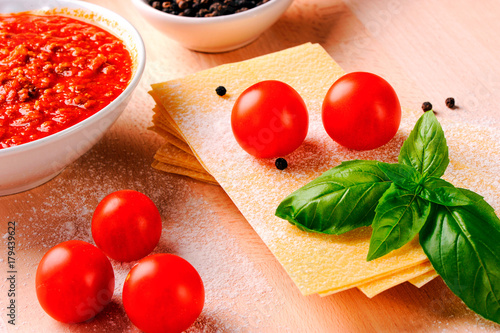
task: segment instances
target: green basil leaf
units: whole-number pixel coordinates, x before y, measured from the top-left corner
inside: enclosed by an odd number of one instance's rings
[[[465,195],[464,195],[460,189],[456,188],[450,183],[442,179],[433,177],[429,177],[425,179],[422,185],[422,190],[419,195],[423,198],[434,203],[446,206],[457,206],[468,205],[473,202]]]
[[[418,120],[414,128],[407,139],[403,144],[398,159],[399,163],[411,166],[417,170],[420,174],[439,178],[443,175],[449,163],[448,150],[443,130],[433,112],[425,112],[423,116]]]
[[[427,256],[430,260],[434,268],[453,292],[464,301],[467,306],[480,315],[487,319],[500,323],[500,220],[495,214],[492,207],[478,195],[468,190],[460,190],[474,203],[466,206],[449,207],[440,205],[434,205],[428,222],[420,232],[420,242]]]
[[[390,180],[400,187],[405,189],[409,191],[414,191],[418,187],[421,177],[421,176],[413,167],[406,165],[395,163],[397,164],[392,164],[379,162],[377,165],[385,174]]]
[[[417,193],[400,188],[393,183],[380,200],[376,210],[376,214],[372,226],[373,230],[367,259],[369,261],[381,257],[390,252],[403,246],[416,236],[425,223],[430,212],[430,203],[417,195]]]
[[[355,161],[344,162],[326,172],[316,179],[291,194],[281,202],[276,211],[276,216],[286,220],[303,230],[319,232],[329,234],[341,234],[362,226],[370,225],[375,215],[374,211],[379,199],[391,184],[389,180],[377,166],[377,162],[373,161],[353,160]]]

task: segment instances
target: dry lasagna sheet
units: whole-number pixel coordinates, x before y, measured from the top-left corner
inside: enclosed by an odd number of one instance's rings
[[[346,149],[332,141],[325,132],[321,120],[321,103],[330,85],[344,73],[320,45],[305,44],[300,46],[238,63],[224,65],[194,74],[180,79],[153,85],[152,95],[158,103],[154,130],[163,135],[172,147],[165,147],[158,152],[159,157],[167,160],[158,163],[169,166],[169,158],[179,161],[186,157],[187,163],[182,166],[174,162],[173,166],[212,177],[225,191],[272,252],[304,295],[316,293],[326,295],[357,286],[369,296],[407,280],[414,280],[420,285],[436,277],[416,239],[402,248],[374,261],[366,262],[371,228],[361,228],[340,236],[325,235],[300,231],[289,223],[274,216],[275,209],[286,196],[315,178],[322,173],[346,160],[363,159],[396,162],[402,142],[408,135],[421,113],[404,110],[401,127],[394,139],[384,146],[375,150],[359,152]],[[287,156],[288,168],[282,171],[275,169],[274,160],[253,158],[239,147],[232,133],[230,119],[233,104],[242,91],[254,83],[269,79],[280,80],[294,87],[304,99],[309,111],[310,122],[308,135],[304,143],[294,152]],[[450,174],[452,179],[457,177],[466,185],[474,182],[474,175],[469,175],[471,181],[462,178],[467,166],[457,163],[459,172]],[[215,88],[221,85],[227,88],[227,94],[222,97],[215,94]],[[184,151],[197,159],[198,163],[184,155],[178,151]],[[480,174],[487,183],[492,174]],[[461,158],[458,150],[457,160]]]

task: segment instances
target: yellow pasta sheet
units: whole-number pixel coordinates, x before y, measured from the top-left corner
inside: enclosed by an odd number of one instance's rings
[[[420,288],[426,284],[431,281],[435,278],[439,276],[434,270],[433,270],[414,278],[413,278],[407,281],[409,282],[415,286],[419,288]]]
[[[362,291],[367,297],[371,298],[377,295],[382,292],[411,279],[416,278],[423,275],[434,271],[431,263],[427,261],[427,262],[404,270],[387,278],[380,279],[358,286],[358,289]]]
[[[364,283],[422,263],[427,260],[416,239],[401,249],[372,262],[366,261],[371,228],[361,228],[340,236],[332,236],[302,232],[289,223],[274,216],[275,209],[284,197],[342,161],[354,159],[375,159],[388,162],[396,162],[401,140],[397,138],[381,148],[370,152],[354,152],[337,145],[326,135],[321,122],[321,104],[326,91],[337,78],[345,73],[319,45],[307,44],[300,46],[239,63],[224,65],[177,80],[153,85],[153,93],[172,118],[182,135],[202,164],[224,189],[245,217],[286,270],[301,291],[305,295]],[[231,110],[235,100],[243,90],[255,83],[267,79],[275,79],[288,83],[298,91],[306,102],[310,115],[310,125],[308,137],[301,147],[287,157],[289,167],[283,171],[276,170],[273,160],[256,159],[242,150],[233,137],[230,121]],[[215,93],[215,87],[224,85],[229,93],[222,98]]]
[[[152,165],[155,169],[171,173],[186,176],[198,180],[213,184],[217,184],[214,178],[209,174],[205,172],[198,172],[191,169],[168,164],[155,160]]]

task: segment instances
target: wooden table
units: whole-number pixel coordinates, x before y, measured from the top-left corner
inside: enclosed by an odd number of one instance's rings
[[[155,252],[175,253],[189,260],[200,272],[206,287],[206,304],[203,312],[189,332],[396,332],[475,331],[486,332],[499,331],[500,327],[480,318],[467,309],[439,278],[418,290],[407,282],[370,300],[355,289],[324,298],[302,296],[276,260],[220,187],[156,171],[150,166],[154,152],[162,142],[160,137],[146,129],[151,123],[153,101],[146,93],[151,83],[164,81],[225,63],[243,60],[308,42],[320,43],[347,72],[359,70],[374,72],[385,77],[396,89],[403,105],[419,109],[423,101],[431,100],[440,116],[475,125],[482,125],[500,129],[500,116],[497,105],[500,99],[500,19],[500,3],[494,0],[475,1],[347,0],[296,0],[280,20],[251,45],[230,53],[216,54],[197,53],[185,49],[156,31],[136,12],[128,1],[91,0],[124,16],[136,26],[145,40],[148,57],[145,74],[124,114],[96,146],[49,183],[27,192],[0,198],[0,236],[6,233],[8,220],[17,222],[17,326],[6,325],[5,303],[8,286],[3,276],[0,291],[1,313],[0,326],[15,332],[134,332],[138,330],[127,320],[121,301],[121,289],[126,275],[132,264],[113,262],[117,287],[111,304],[91,322],[74,325],[59,324],[43,312],[35,296],[35,273],[38,262],[49,248],[63,241],[77,238],[91,242],[90,223],[93,211],[99,201],[112,191],[128,188],[144,192],[156,203],[162,215],[164,228],[160,243]],[[3,274],[7,271],[5,242],[1,242],[0,266]],[[453,111],[445,109],[444,100],[454,96],[460,109]]]

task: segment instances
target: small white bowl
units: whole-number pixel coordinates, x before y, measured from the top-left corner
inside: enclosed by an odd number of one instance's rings
[[[58,14],[83,20],[97,25],[111,32],[123,41],[132,55],[133,63],[133,71],[131,80],[125,90],[107,106],[92,116],[62,131],[41,139],[14,147],[0,149],[0,196],[17,193],[33,188],[46,182],[60,173],[63,169],[90,149],[104,134],[124,110],[130,98],[132,92],[138,84],[145,65],[145,49],[141,36],[129,22],[117,14],[107,9],[81,1],[61,0],[15,0],[11,1],[0,0],[0,13],[10,13],[28,11],[35,11],[41,14]]]
[[[277,21],[290,5],[293,0],[273,0],[243,12],[227,15],[212,17],[190,17],[180,16],[163,12],[152,7],[144,0],[131,0],[137,9],[149,23],[172,39],[178,42],[185,47],[192,50],[211,53],[224,52],[233,50],[244,46],[252,42]]]

